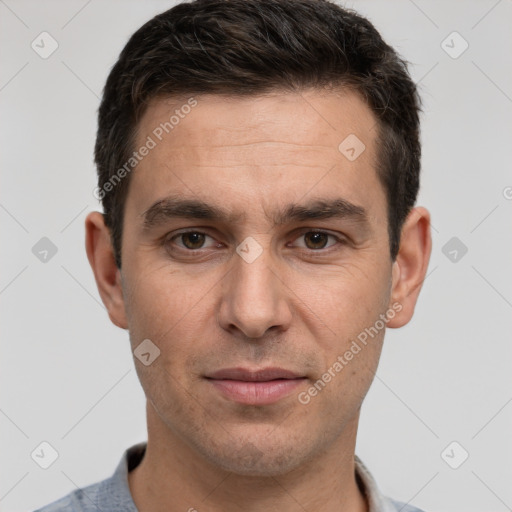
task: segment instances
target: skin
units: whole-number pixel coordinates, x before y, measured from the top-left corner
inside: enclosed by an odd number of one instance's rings
[[[133,359],[147,399],[148,447],[142,463],[129,474],[129,484],[136,505],[141,512],[196,509],[200,511],[365,511],[368,507],[354,476],[354,453],[360,408],[377,368],[386,329],[381,330],[307,405],[299,402],[297,393],[307,391],[348,348],[353,340],[397,303],[402,307],[386,325],[398,329],[411,320],[431,253],[430,214],[424,207],[414,207],[403,226],[399,254],[394,262],[390,260],[385,193],[376,173],[375,116],[354,92],[309,90],[301,93],[278,92],[258,97],[232,98],[208,95],[196,96],[197,105],[133,170],[125,208],[121,271],[116,267],[108,231],[99,212],[90,213],[86,220],[86,248],[101,297],[114,324],[129,331],[132,350],[148,338],[160,349],[160,356],[148,367]],[[289,369],[307,377],[293,393],[272,404],[255,406],[236,403],[222,395],[204,376],[210,372],[229,367],[265,368],[271,366]],[[151,230],[143,230],[143,215],[152,204],[171,194],[205,201],[226,208],[233,214],[230,222],[172,218]],[[366,228],[348,217],[277,224],[268,216],[288,203],[341,197],[368,210]],[[137,147],[186,100],[159,98],[150,103],[138,126]],[[367,147],[352,163],[337,148],[349,134],[355,134]],[[247,237],[253,237],[263,250],[260,256],[249,264],[234,250]],[[181,237],[169,239],[186,227],[207,235],[203,243]],[[306,234],[310,229],[323,230],[330,236],[316,240]]]

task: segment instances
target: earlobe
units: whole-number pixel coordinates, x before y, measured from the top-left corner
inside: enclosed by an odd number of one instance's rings
[[[407,324],[413,316],[415,307],[427,270],[430,258],[432,245],[430,227],[430,214],[424,207],[417,207],[412,209],[404,223],[401,234],[399,251],[392,270],[392,284],[390,304],[399,303],[402,307],[401,311],[394,318],[388,322],[387,327],[397,328]]]
[[[116,264],[112,247],[109,228],[105,225],[103,215],[99,212],[90,212],[85,221],[86,239],[86,250],[88,259],[94,274],[100,296],[106,308],[112,322],[117,326],[124,329],[128,328],[125,310],[124,299],[121,281],[120,271]]]

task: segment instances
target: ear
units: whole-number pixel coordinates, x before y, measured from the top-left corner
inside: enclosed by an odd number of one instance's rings
[[[391,297],[389,307],[395,303],[394,309],[399,312],[387,323],[388,327],[397,328],[407,324],[412,318],[417,300],[426,274],[431,253],[432,244],[430,226],[430,214],[424,207],[417,207],[412,209],[406,219],[402,228],[399,251],[392,268],[392,282]],[[397,303],[401,305],[401,309],[397,308]]]
[[[85,222],[86,238],[86,250],[88,259],[93,271],[100,296],[108,312],[111,321],[120,328],[127,329],[128,325],[126,317],[120,270],[116,265],[112,246],[111,242],[110,231],[104,222],[104,216],[99,212],[91,212],[86,218]]]

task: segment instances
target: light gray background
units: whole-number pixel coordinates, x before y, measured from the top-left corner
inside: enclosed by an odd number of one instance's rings
[[[511,0],[453,1],[363,1],[345,3],[371,18],[386,39],[411,63],[411,71],[424,99],[422,186],[418,204],[428,207],[432,215],[433,254],[413,322],[400,330],[388,330],[378,375],[363,406],[357,452],[375,476],[384,493],[431,511],[512,511],[512,459],[511,312],[512,305],[511,236],[512,188],[511,161],[512,131]],[[2,231],[0,289],[2,339],[0,421],[1,436],[0,511],[29,511],[74,489],[110,476],[127,446],[146,439],[144,399],[131,358],[127,332],[113,327],[99,298],[84,248],[84,217],[99,206],[92,194],[96,178],[92,158],[99,98],[108,72],[131,33],[149,18],[175,4],[168,1],[30,1],[0,0],[0,42],[1,174],[0,219]],[[45,471],[29,455],[44,440],[57,449],[60,458]],[[48,31],[60,46],[48,59],[42,59],[30,46],[42,31]],[[454,440],[470,454],[458,469],[450,468],[440,454]],[[469,48],[455,60],[440,45],[455,30],[469,43]],[[59,248],[57,254],[44,264],[31,251],[40,238],[47,237]],[[466,245],[469,252],[453,263],[443,252],[443,246],[454,236]],[[461,39],[448,39],[447,44],[460,50]],[[456,461],[461,449],[448,453]]]

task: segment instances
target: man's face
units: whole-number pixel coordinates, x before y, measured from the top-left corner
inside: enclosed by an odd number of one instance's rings
[[[194,108],[181,108],[188,102],[161,99],[151,102],[138,127],[136,149],[145,144],[149,135],[156,144],[132,173],[125,209],[121,272],[126,316],[133,350],[148,338],[161,352],[148,367],[136,360],[138,374],[150,405],[150,430],[161,430],[212,463],[238,473],[273,475],[288,471],[326,451],[347,432],[355,433],[359,409],[377,368],[384,334],[382,327],[363,344],[357,338],[391,308],[392,268],[389,252],[386,197],[376,171],[376,120],[368,107],[353,93],[311,91],[301,94],[284,93],[235,99],[216,96],[197,96]],[[171,216],[172,208],[151,207],[167,198],[202,202],[228,214],[227,218],[194,218]],[[357,209],[341,209],[341,215],[300,215],[301,210],[336,201],[350,203]],[[275,381],[276,374],[259,376],[268,382],[241,382],[257,370],[281,368],[300,378]],[[179,109],[181,115],[168,134],[156,129]],[[350,361],[343,357],[356,340],[359,346]],[[214,374],[224,369],[244,369],[245,373]],[[344,360],[341,371],[335,363]]]

